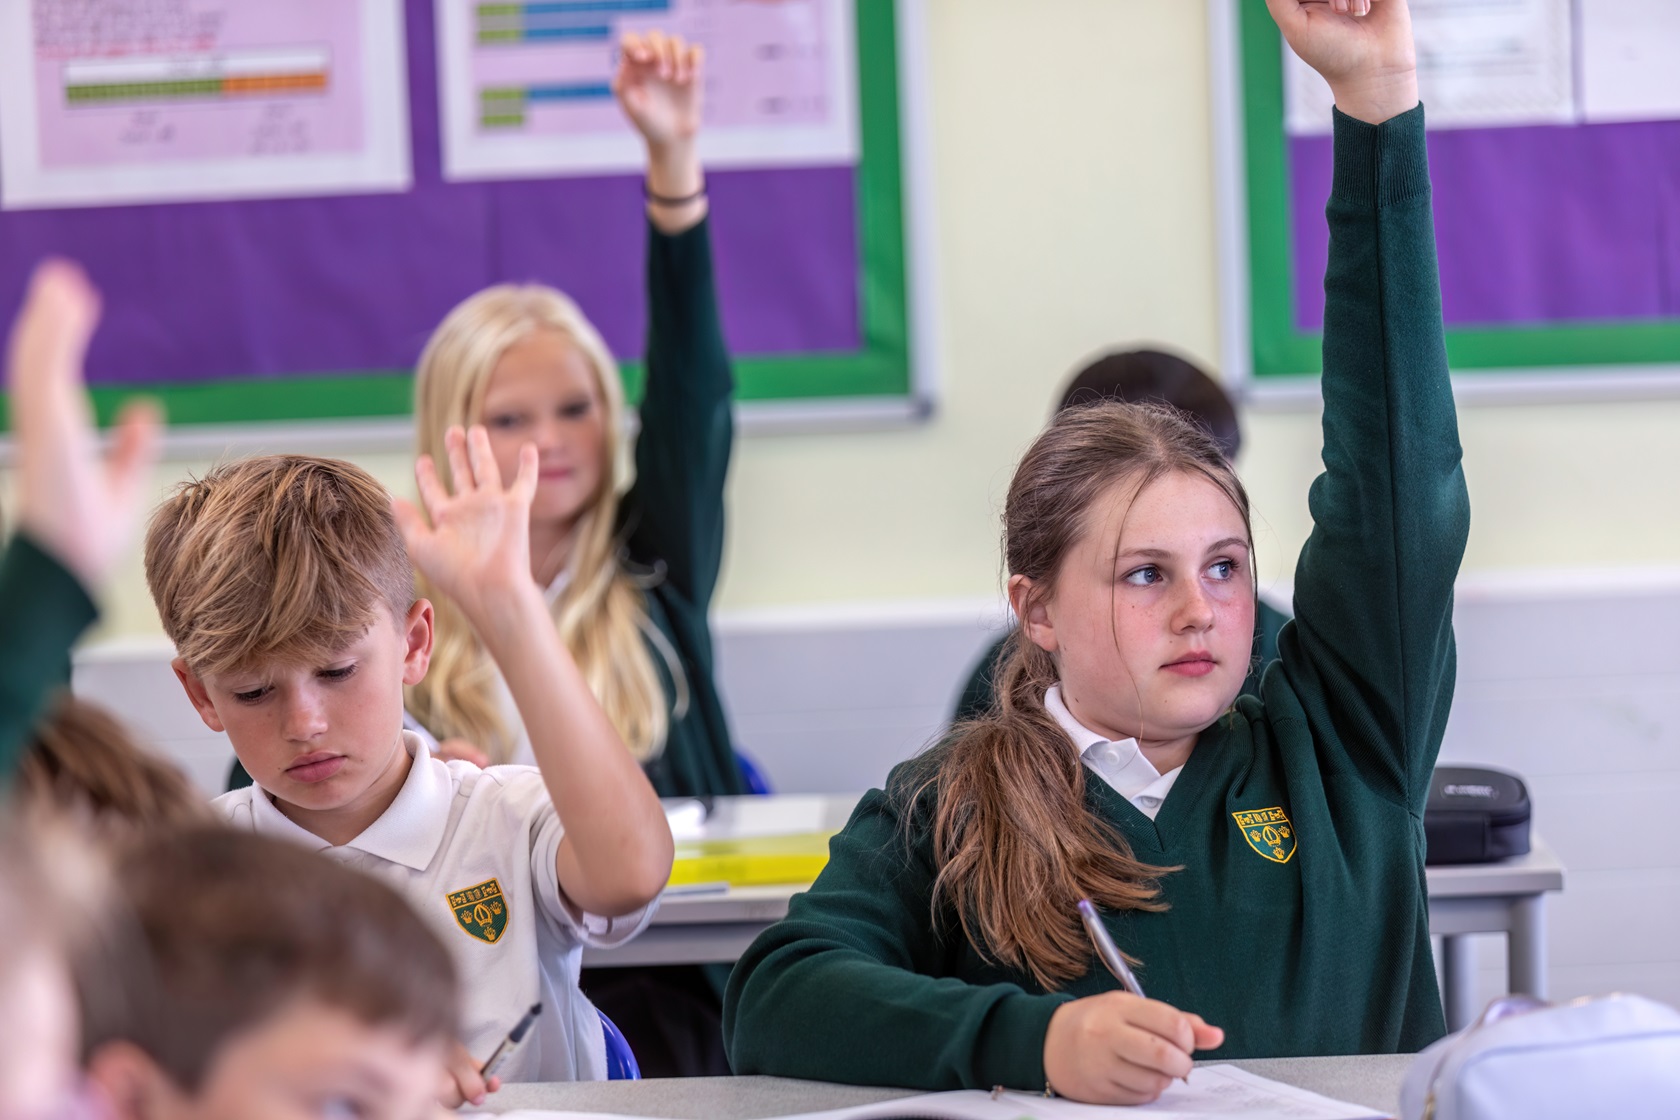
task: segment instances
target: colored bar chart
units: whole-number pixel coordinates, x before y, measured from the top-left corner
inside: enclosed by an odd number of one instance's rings
[[[853,49],[854,0],[472,0],[437,0],[445,174],[450,180],[634,172],[646,156],[611,94],[619,41],[626,35],[659,31],[705,47],[703,98],[702,156],[711,167],[833,166],[850,164],[857,155]]]
[[[481,3],[476,8],[476,39],[481,44],[514,44],[546,41],[609,42],[613,33],[612,17],[669,12],[672,0],[551,0],[547,2],[519,3]]]
[[[70,61],[62,67],[64,103],[71,106],[108,106],[187,99],[218,99],[226,97],[325,93],[329,85],[329,51],[323,47],[278,51],[252,51],[183,58],[176,57]]]

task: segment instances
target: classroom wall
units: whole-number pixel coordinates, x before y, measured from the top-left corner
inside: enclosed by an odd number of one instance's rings
[[[873,432],[752,436],[741,441],[731,477],[729,553],[717,604],[723,609],[985,597],[998,594],[996,512],[1014,460],[1043,420],[1060,379],[1086,355],[1110,344],[1151,339],[1211,364],[1218,353],[1205,4],[1193,0],[1164,4],[1143,0],[927,0],[935,211],[934,248],[940,293],[932,320],[942,342],[941,401],[933,421],[919,427]],[[1680,564],[1680,501],[1674,494],[1668,458],[1680,431],[1680,400],[1466,406],[1460,417],[1475,513],[1466,571]],[[1250,409],[1241,468],[1254,496],[1262,576],[1287,579],[1307,526],[1305,492],[1318,464],[1317,411],[1308,407],[1284,411]],[[157,632],[135,552],[111,598],[106,635]],[[342,448],[392,486],[408,487],[409,463],[401,455],[364,455]],[[207,465],[195,460],[166,464],[159,487]]]

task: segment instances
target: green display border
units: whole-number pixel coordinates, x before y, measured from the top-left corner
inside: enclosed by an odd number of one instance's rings
[[[859,0],[855,3],[860,155],[857,170],[861,350],[736,358],[737,401],[777,401],[908,395],[912,389],[900,132],[900,96],[896,0]],[[100,422],[108,422],[123,401],[139,394],[160,400],[172,425],[324,420],[349,420],[408,416],[412,405],[412,370],[393,369],[300,377],[245,378],[240,380],[93,387],[91,394]],[[639,399],[645,371],[639,361],[621,365],[631,399]],[[0,425],[8,424],[4,399],[0,399]]]
[[[1294,376],[1321,372],[1321,332],[1300,333],[1294,326],[1294,279],[1290,245],[1291,219],[1284,112],[1282,43],[1278,30],[1260,0],[1234,0],[1238,9],[1243,95],[1242,118],[1246,164],[1252,369],[1257,378]],[[1658,364],[1680,362],[1680,318],[1604,321],[1567,326],[1447,329],[1448,358],[1453,370],[1524,371],[1601,366]]]

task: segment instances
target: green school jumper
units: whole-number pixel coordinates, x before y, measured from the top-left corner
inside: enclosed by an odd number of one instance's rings
[[[59,562],[24,535],[15,536],[0,558],[0,783],[10,777],[35,724],[55,692],[68,684],[67,671],[71,649],[78,637],[97,619],[97,609],[83,587]]]
[[[651,583],[644,593],[650,620],[676,653],[686,680],[680,689],[657,649],[653,658],[673,707],[668,739],[662,754],[646,766],[660,796],[727,795],[745,792],[714,676],[714,654],[707,614],[720,570],[724,538],[724,487],[732,446],[732,373],[719,318],[708,222],[704,220],[674,237],[649,226],[647,384],[640,410],[641,430],[635,447],[636,480],[619,509],[629,568],[646,574]]]
[[[1006,632],[989,647],[975,666],[957,702],[952,717],[953,722],[976,719],[988,714],[995,701],[995,683],[1010,633]],[[1256,604],[1256,622],[1253,652],[1254,666],[1242,685],[1241,693],[1258,695],[1261,676],[1268,665],[1278,657],[1278,638],[1283,625],[1291,617],[1260,599]]]
[[[1234,713],[1205,731],[1153,823],[1099,779],[1084,782],[1087,809],[1119,827],[1143,861],[1185,867],[1162,883],[1167,912],[1106,914],[1117,944],[1143,961],[1139,979],[1149,994],[1225,1028],[1227,1043],[1208,1058],[1413,1051],[1444,1033],[1428,934],[1422,811],[1453,688],[1452,586],[1468,530],[1468,509],[1442,332],[1421,107],[1376,127],[1336,115],[1323,374],[1325,469],[1309,492],[1315,528],[1298,561],[1294,618],[1256,697],[1240,697]],[[832,844],[829,867],[737,964],[725,999],[725,1039],[736,1072],[922,1088],[1045,1087],[1042,1050],[1049,1019],[1063,1001],[1117,987],[1093,956],[1086,976],[1049,994],[1027,975],[987,964],[966,941],[950,912],[929,918],[933,875],[925,803],[914,806],[909,841],[901,836],[901,800],[874,790]]]

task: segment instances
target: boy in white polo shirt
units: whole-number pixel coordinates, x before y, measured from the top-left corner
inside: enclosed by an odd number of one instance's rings
[[[451,431],[446,442],[457,493],[448,494],[429,459],[416,467],[429,520],[351,464],[294,455],[235,461],[177,489],[155,513],[146,538],[146,576],[164,626],[179,651],[173,668],[207,726],[225,732],[256,785],[219,797],[217,807],[235,825],[293,839],[393,883],[444,936],[460,967],[464,1034],[450,1063],[457,1087],[444,1101],[480,1101],[487,1088],[477,1069],[531,1003],[543,1003],[540,1022],[500,1071],[510,1081],[604,1078],[604,1040],[596,1012],[576,986],[582,945],[618,945],[640,930],[669,874],[673,843],[658,800],[563,647],[529,573],[528,513],[537,478],[535,448],[526,446],[516,480],[504,488],[483,428]],[[403,687],[424,677],[432,645],[432,605],[413,596],[409,556],[432,582],[457,601],[504,675],[531,736],[539,767],[477,767],[432,759],[417,736],[402,731]]]

